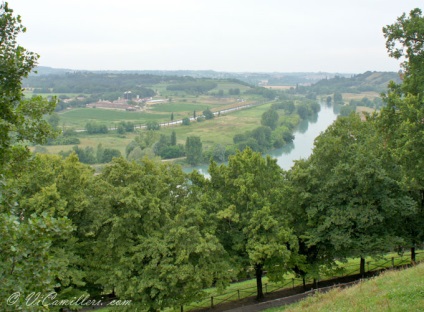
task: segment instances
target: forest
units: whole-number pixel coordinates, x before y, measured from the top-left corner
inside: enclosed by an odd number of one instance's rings
[[[214,286],[222,290],[232,282],[249,277],[257,278],[257,300],[264,298],[262,279],[265,272],[270,280],[281,280],[288,271],[302,277],[319,278],[322,272],[337,267],[336,262],[361,257],[361,271],[365,270],[365,256],[377,256],[404,248],[411,249],[411,261],[415,263],[415,250],[423,246],[424,236],[424,104],[424,32],[424,18],[420,9],[415,9],[383,28],[389,57],[404,59],[402,81],[391,81],[381,98],[385,105],[365,119],[354,113],[341,117],[316,139],[313,153],[308,159],[300,160],[288,171],[281,169],[274,160],[245,145],[230,156],[227,165],[210,161],[210,179],[198,173],[185,174],[179,165],[147,157],[132,162],[117,156],[98,174],[89,165],[81,163],[76,152],[68,156],[32,154],[29,143],[41,144],[58,134],[45,117],[56,109],[56,99],[37,96],[26,98],[23,93],[23,81],[37,64],[38,55],[17,44],[16,36],[26,30],[8,4],[0,4],[1,47],[0,113],[0,308],[5,311],[28,310],[34,311],[57,310],[64,307],[78,309],[84,305],[75,298],[87,298],[91,300],[118,299],[131,303],[116,311],[161,311],[167,308],[177,309],[204,296],[206,288]],[[263,118],[269,129],[275,126],[275,112],[271,109]],[[51,294],[46,297],[27,299],[32,294]],[[251,135],[268,136],[263,129]],[[236,140],[241,144],[246,137],[240,136]]]

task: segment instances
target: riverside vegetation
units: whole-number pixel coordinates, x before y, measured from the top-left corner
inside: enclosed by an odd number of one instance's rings
[[[265,158],[248,143],[229,157],[228,165],[210,164],[210,180],[196,172],[184,174],[180,166],[145,156],[131,162],[122,157],[115,157],[97,174],[74,153],[64,158],[58,155],[32,154],[27,143],[43,144],[56,134],[53,121],[45,117],[54,112],[57,102],[55,98],[25,97],[22,90],[22,81],[36,65],[38,57],[17,44],[16,36],[26,30],[5,2],[0,5],[1,48],[0,110],[2,118],[0,126],[0,306],[4,311],[27,310],[58,310],[61,306],[46,300],[36,301],[29,307],[27,298],[31,293],[56,294],[56,300],[70,300],[85,296],[99,300],[106,297],[122,299],[132,304],[116,308],[120,311],[177,309],[202,297],[211,285],[223,290],[231,281],[253,276],[256,280],[258,301],[264,297],[262,277],[265,270],[270,281],[282,280],[286,271],[302,278],[316,278],[349,258],[360,257],[361,271],[365,271],[365,256],[377,257],[400,246],[411,249],[411,261],[415,262],[415,250],[424,240],[423,122],[424,116],[422,70],[424,56],[422,27],[424,20],[421,10],[415,9],[384,29],[389,54],[396,58],[405,56],[403,82],[390,84],[383,97],[384,106],[380,112],[362,120],[356,113],[341,117],[317,138],[311,158],[297,162],[290,171],[282,170],[270,156]],[[273,102],[262,114],[267,123],[281,117]],[[138,140],[140,144],[156,133],[153,129]],[[242,132],[239,143],[250,142],[251,136]],[[271,133],[274,123],[270,122],[261,133]],[[193,149],[199,150],[199,138],[191,140]],[[81,306],[60,301],[65,306],[76,309]],[[175,142],[173,134],[168,140]],[[255,92],[265,92],[254,87]]]

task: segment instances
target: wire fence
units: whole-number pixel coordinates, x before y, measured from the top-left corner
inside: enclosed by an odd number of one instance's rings
[[[208,297],[188,305],[180,306],[180,312],[199,309],[213,308],[220,304],[238,300],[256,295],[257,291],[256,285],[244,288],[232,289],[219,294],[213,294]],[[411,263],[411,259],[410,254],[397,255],[399,256],[384,257],[374,260],[365,261],[365,272],[371,272],[410,265]],[[316,288],[318,287],[320,282],[322,282],[337,278],[351,276],[358,274],[360,274],[360,265],[357,263],[353,264],[341,264],[338,269],[334,270],[329,274],[326,274],[315,280],[311,278],[305,279],[306,284],[314,283]],[[287,289],[294,289],[295,287],[302,286],[304,282],[302,278],[290,278],[281,283],[263,283],[263,293],[268,294]],[[416,252],[416,263],[424,261],[424,251]]]

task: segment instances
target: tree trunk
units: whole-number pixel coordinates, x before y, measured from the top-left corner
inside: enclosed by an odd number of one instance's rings
[[[411,264],[414,265],[415,265],[416,261],[416,257],[415,246],[411,247]]]
[[[365,273],[365,259],[361,257],[360,262],[360,273],[361,277],[364,277]]]
[[[303,285],[303,289],[306,290],[306,281],[305,276],[302,277]]]
[[[255,270],[257,289],[257,300],[260,300],[264,298],[262,282],[263,266],[262,264],[256,264],[255,266]]]

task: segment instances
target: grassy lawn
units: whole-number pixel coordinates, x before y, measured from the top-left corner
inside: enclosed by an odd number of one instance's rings
[[[422,311],[424,304],[424,262],[414,267],[405,270],[387,271],[379,276],[365,281],[346,289],[336,289],[324,294],[318,294],[308,298],[298,303],[284,307],[266,310],[275,312],[282,311],[288,312],[329,311],[350,311],[354,312],[371,311]]]

